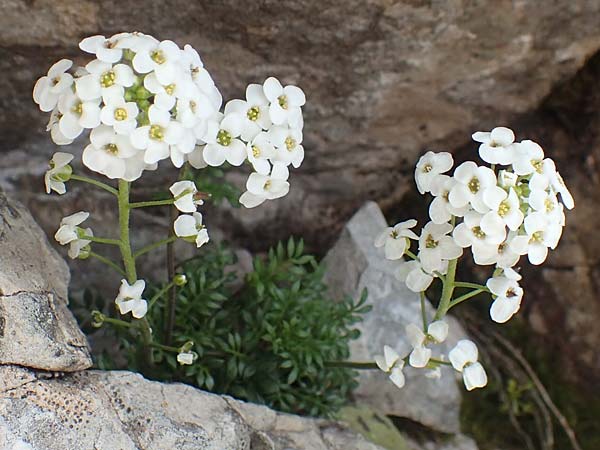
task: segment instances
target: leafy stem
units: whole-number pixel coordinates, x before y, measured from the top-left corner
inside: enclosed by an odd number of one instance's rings
[[[119,197],[119,192],[111,186],[97,180],[84,176],[72,174],[70,178],[72,180],[78,181],[90,184],[100,188],[110,193],[115,196]]]

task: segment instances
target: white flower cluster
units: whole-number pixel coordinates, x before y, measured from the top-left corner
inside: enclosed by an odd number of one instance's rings
[[[495,267],[492,276],[482,288],[490,293],[494,300],[490,309],[491,319],[499,323],[505,323],[519,310],[524,290],[519,286],[520,275],[513,269],[525,254],[531,264],[538,265],[544,262],[549,250],[557,247],[565,222],[564,208],[573,209],[574,201],[557,170],[553,160],[545,157],[543,149],[531,140],[516,142],[513,131],[504,127],[498,127],[489,132],[473,133],[473,139],[480,143],[479,156],[492,167],[480,166],[470,160],[456,167],[452,176],[447,174],[454,164],[452,154],[428,152],[420,158],[415,171],[416,185],[421,194],[430,193],[433,198],[429,207],[430,222],[425,225],[418,237],[411,229],[418,223],[414,220],[405,221],[383,231],[374,244],[378,247],[384,247],[386,259],[398,260],[408,255],[411,260],[401,264],[397,276],[414,292],[423,293],[437,277],[444,280],[449,271],[449,264],[462,256],[464,249],[470,249],[476,264]],[[477,360],[477,348],[469,341],[461,341],[448,357],[454,368],[462,372],[468,389],[486,384],[485,372]],[[406,333],[415,347],[408,360],[413,367],[427,367],[431,351],[414,344],[420,342],[439,342],[440,332],[430,328],[439,323],[434,321],[425,333],[419,327],[411,326]],[[418,241],[418,252],[410,252],[411,240]]]
[[[52,112],[48,128],[54,142],[59,145],[70,144],[87,129],[91,130],[90,141],[83,153],[83,163],[90,169],[111,178],[133,181],[139,178],[144,170],[155,170],[159,162],[169,158],[175,167],[181,167],[186,161],[194,167],[220,166],[226,162],[238,167],[247,160],[254,169],[247,182],[247,190],[239,201],[247,207],[254,207],[267,200],[285,196],[289,190],[288,166],[299,167],[305,157],[302,142],[303,118],[301,108],[305,102],[304,92],[296,86],[283,86],[276,78],[269,78],[262,84],[250,84],[246,90],[246,99],[229,101],[221,114],[222,97],[196,50],[186,44],[183,49],[170,40],[160,41],[151,36],[136,32],[117,34],[109,38],[94,36],[84,39],[79,45],[82,50],[95,56],[91,62],[69,73],[73,62],[64,58],[53,65],[46,76],[39,79],[34,87],[33,98],[43,112]],[[50,173],[47,177],[47,188],[64,194],[64,181]]]

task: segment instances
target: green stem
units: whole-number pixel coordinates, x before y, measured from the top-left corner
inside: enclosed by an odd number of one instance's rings
[[[129,227],[130,223],[130,208],[129,204],[130,188],[130,183],[124,180],[119,180],[118,202],[120,238],[121,243],[120,248],[123,260],[127,280],[130,285],[137,281],[137,275],[135,263],[135,259],[132,253],[130,239]],[[152,356],[150,349],[150,345],[152,341],[152,336],[150,326],[146,317],[140,319],[140,327],[144,343],[146,360],[148,365],[153,365]]]
[[[171,352],[178,353],[180,352],[180,349],[175,347],[165,345],[153,342],[149,345],[154,348],[160,349]]]
[[[450,362],[441,360],[439,359],[434,358],[430,358],[430,361],[441,365],[446,365],[451,366],[452,364]]]
[[[486,292],[485,290],[481,289],[476,289],[455,299],[451,301],[448,307],[448,310],[460,303],[469,299],[481,293]]]
[[[427,317],[425,307],[425,292],[421,292],[420,295],[420,302],[422,319],[423,331],[425,333],[427,333]]]
[[[488,291],[489,293],[489,289],[486,286],[475,283],[465,282],[456,282],[455,281],[454,286],[459,288],[463,288],[480,289],[484,291]]]
[[[377,363],[371,362],[364,362],[342,361],[327,361],[323,364],[327,367],[338,368],[348,368],[360,370],[369,370],[378,369]]]
[[[157,206],[172,205],[175,201],[176,200],[172,198],[170,199],[162,200],[150,201],[136,202],[130,203],[130,208],[135,209],[133,208],[152,207]]]
[[[153,296],[149,303],[148,309],[151,309],[155,302],[167,292],[174,284],[174,282],[170,282],[158,292]]]
[[[411,259],[416,260],[417,260],[417,256],[409,250],[407,250],[409,249],[405,250],[405,254],[411,258]]]
[[[97,243],[111,245],[121,246],[121,241],[117,239],[105,238],[98,237],[92,236],[83,235],[79,238],[85,240],[87,240]]]
[[[103,322],[108,323],[115,325],[124,327],[129,328],[135,326],[131,323],[121,320],[108,317],[105,316],[103,319]]]
[[[90,252],[89,255],[103,263],[112,268],[116,271],[123,276],[125,276],[125,274],[124,270],[111,260],[105,257],[94,252]]]
[[[136,259],[144,254],[164,245],[166,245],[177,240],[179,238],[176,236],[170,236],[172,237],[167,238],[155,243],[149,245],[139,250],[134,254],[133,253],[133,258]]]
[[[72,174],[70,179],[73,180],[82,182],[90,184],[109,192],[113,195],[118,197],[119,193],[116,189],[106,184],[91,178],[83,176],[77,175]]]
[[[443,283],[443,288],[441,298],[435,315],[433,320],[436,321],[442,319],[445,315],[449,308],[450,303],[454,289],[454,282],[455,278],[458,259],[453,260],[449,261],[447,274]]]

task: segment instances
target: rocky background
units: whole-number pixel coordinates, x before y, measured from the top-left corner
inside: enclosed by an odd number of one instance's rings
[[[251,250],[261,250],[291,233],[304,236],[309,246],[322,254],[333,244],[346,220],[368,199],[379,203],[390,221],[424,215],[424,207],[414,188],[411,171],[418,156],[427,150],[450,150],[458,160],[475,156],[476,147],[470,141],[471,132],[499,125],[511,126],[519,137],[536,139],[556,161],[578,204],[568,216],[563,242],[542,268],[525,267],[526,293],[523,310],[528,341],[555,355],[555,371],[566,374],[572,383],[591,393],[598,391],[600,375],[600,305],[598,298],[600,240],[596,228],[597,208],[600,204],[600,90],[600,3],[596,0],[509,1],[275,0],[244,2],[237,0],[212,1],[152,0],[136,3],[83,0],[2,0],[0,19],[0,66],[3,76],[0,106],[0,186],[24,202],[47,233],[53,234],[61,217],[77,210],[95,211],[94,229],[105,232],[115,213],[109,198],[87,189],[74,188],[65,199],[44,195],[42,177],[49,156],[56,150],[44,132],[47,117],[37,110],[31,99],[32,84],[61,56],[79,60],[78,42],[83,36],[137,30],[197,47],[226,99],[242,96],[245,83],[263,81],[269,74],[302,87],[307,94],[305,137],[306,161],[293,175],[290,196],[252,211],[220,207],[207,213],[207,224],[221,230],[224,236]],[[167,218],[144,213],[134,218],[145,230],[134,238],[141,244],[166,231]],[[75,287],[90,284],[104,285],[102,271],[79,273],[80,263],[73,263]],[[160,253],[146,270],[161,271]],[[172,179],[173,173],[162,171],[151,176]],[[243,177],[233,174],[231,180],[241,183]],[[149,195],[143,186],[136,195]],[[158,184],[155,178],[146,185]]]

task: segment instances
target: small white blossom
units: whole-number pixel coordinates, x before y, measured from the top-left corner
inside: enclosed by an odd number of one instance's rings
[[[114,127],[115,131],[119,134],[130,134],[137,126],[137,118],[139,111],[136,102],[126,102],[122,96],[112,94],[104,98],[105,102],[100,114],[100,119],[103,124]]]
[[[289,128],[276,126],[269,130],[268,135],[270,140],[277,149],[277,151],[273,159],[275,161],[279,161],[283,162],[287,165],[291,164],[294,168],[298,168],[304,160],[304,147],[301,145],[303,138],[301,130],[297,128]]]
[[[405,363],[403,359],[401,359],[396,351],[392,348],[386,345],[384,347],[384,355],[376,355],[374,359],[378,367],[384,372],[388,374],[390,379],[398,388],[402,388],[405,384],[405,377],[402,371]]]
[[[455,170],[453,176],[457,183],[451,190],[449,194],[449,202],[456,208],[460,208],[470,204],[477,212],[484,213],[490,210],[488,208],[482,199],[487,189],[496,187],[496,178],[495,174],[490,168],[482,166],[477,166],[473,161],[468,161],[458,166]]]
[[[449,202],[449,195],[451,190],[458,182],[452,177],[445,175],[439,175],[431,182],[431,192],[434,197],[429,207],[429,214],[432,221],[437,224],[442,224],[450,221],[452,216],[463,217],[469,210],[468,204],[458,209]]]
[[[70,88],[73,83],[73,76],[65,72],[70,69],[72,65],[72,61],[65,59],[61,59],[50,68],[46,76],[40,78],[35,84],[33,92],[33,98],[35,103],[39,105],[41,111],[46,112],[52,111],[57,105],[60,96]]]
[[[543,213],[539,212],[535,212],[528,215],[524,221],[524,230],[526,234],[515,236],[511,243],[513,250],[522,255],[527,254],[531,264],[538,265],[542,264],[546,259],[548,252],[548,248],[554,249],[558,244],[562,231],[562,225],[557,223],[549,223]]]
[[[135,155],[138,151],[131,144],[127,136],[116,134],[113,128],[103,125],[93,129],[90,135],[90,139],[91,143],[85,148],[82,157],[82,161],[89,169],[102,174],[112,179],[121,179],[125,176],[127,160]]]
[[[165,40],[156,45],[141,48],[137,51],[135,56],[132,61],[133,67],[138,73],[145,74],[151,72],[155,73],[158,81],[163,85],[167,85],[174,81],[178,72],[178,67],[177,63],[183,58],[183,52],[173,41]]]
[[[45,130],[50,132],[51,138],[54,143],[58,145],[68,145],[72,143],[74,139],[67,138],[60,129],[60,119],[63,117],[57,107],[51,113],[49,121]]]
[[[420,238],[410,229],[417,225],[417,220],[411,219],[406,221],[398,223],[393,227],[389,227],[380,233],[375,242],[375,246],[379,248],[383,246],[386,259],[392,260],[401,259],[410,245],[409,239],[417,240]]]
[[[93,241],[80,237],[69,242],[69,246],[68,255],[71,259],[75,259],[80,258],[84,259],[89,256],[89,244]],[[81,231],[82,234],[87,237],[93,237],[93,232],[91,228],[86,229]]]
[[[410,290],[417,293],[425,291],[431,284],[434,278],[432,274],[425,272],[420,262],[416,260],[412,260],[414,261],[402,262],[396,274],[397,279],[405,283]],[[447,261],[441,273],[444,273],[447,269]]]
[[[73,214],[62,219],[60,223],[60,226],[54,237],[56,241],[60,243],[61,245],[65,245],[79,238],[78,231],[79,227],[77,227],[89,217],[89,213],[81,211]]]
[[[435,180],[442,174],[446,172],[452,168],[454,162],[451,154],[446,152],[441,152],[437,153],[429,151],[421,157],[416,165],[415,174],[415,179],[419,192],[423,194],[431,191]]]
[[[240,114],[232,113],[224,117],[220,122],[210,121],[208,125],[208,130],[204,139],[207,144],[204,149],[203,154],[204,159],[208,165],[215,167],[220,166],[226,161],[235,166],[240,166],[246,158],[246,146],[239,138],[243,128],[243,118]]]
[[[122,96],[123,88],[132,86],[135,80],[135,76],[131,67],[125,64],[119,64],[113,65],[96,59],[87,64],[85,67],[89,74],[80,77],[75,80],[76,93],[82,101],[88,101],[98,99],[104,95],[115,95],[119,94]]]
[[[158,108],[155,104],[149,107],[148,116],[150,124],[145,126],[139,127],[132,132],[131,137],[131,142],[134,147],[141,150],[145,150],[145,154],[144,159],[146,163],[151,164],[158,162],[170,156],[170,146],[178,143],[183,133],[183,127],[179,122],[172,120],[169,111]]]
[[[449,353],[449,359],[454,369],[462,373],[465,386],[468,391],[478,388],[484,387],[487,383],[487,375],[483,367],[478,361],[478,351],[476,346],[471,340],[460,340],[454,348]]]
[[[492,210],[484,215],[481,226],[484,231],[493,230],[506,226],[513,231],[518,230],[524,219],[524,215],[520,208],[520,203],[519,198],[515,190],[511,187],[508,193],[503,189],[499,187],[492,187],[485,191],[483,197],[484,203]]]
[[[59,122],[59,129],[63,136],[72,140],[76,138],[82,133],[83,129],[90,128],[95,128],[101,124],[100,115],[101,111],[99,105],[100,99],[96,99],[88,101],[83,101],[74,93],[70,91],[61,96],[58,103],[58,109],[61,115]]]
[[[49,164],[49,169],[45,174],[45,181],[46,191],[49,195],[52,190],[62,195],[67,191],[64,183],[70,179],[73,170],[69,164],[73,159],[73,155],[68,153],[60,152],[56,152],[53,156]]]
[[[479,153],[480,157],[485,161],[491,164],[511,165],[514,155],[514,144],[515,135],[511,129],[504,127],[496,127],[490,132],[476,132],[471,136],[476,142],[480,142]]]
[[[189,365],[193,364],[194,361],[196,356],[193,352],[180,352],[177,356],[177,362],[181,365]]]
[[[412,367],[419,368],[426,367],[431,357],[432,351],[426,346],[433,343],[436,344],[442,343],[447,338],[448,332],[448,324],[444,321],[441,320],[430,323],[425,334],[419,326],[412,323],[406,326],[406,334],[413,348],[409,357],[409,362]]]
[[[142,298],[143,292],[145,288],[145,280],[138,280],[131,285],[124,279],[122,280],[118,295],[115,300],[115,302],[121,314],[124,315],[131,312],[133,317],[137,319],[141,319],[146,315],[148,307],[146,300]]]
[[[505,188],[515,187],[517,183],[518,177],[515,173],[507,170],[500,170],[498,174],[498,186]]]
[[[498,323],[505,323],[519,310],[523,294],[523,289],[519,286],[518,281],[521,277],[513,270],[509,269],[504,271],[503,275],[488,279],[486,285],[496,297],[490,308],[490,315],[493,320]]]
[[[186,213],[191,213],[197,211],[197,206],[203,204],[203,200],[197,200],[194,198],[198,191],[194,182],[187,180],[179,181],[173,184],[169,189],[175,199],[174,206],[180,211]]]
[[[202,214],[198,212],[195,212],[191,215],[181,215],[174,221],[174,231],[177,236],[191,242],[195,242],[197,247],[199,248],[209,241],[209,237],[208,232],[203,222]]]
[[[271,171],[271,165],[269,161],[275,156],[276,151],[266,132],[259,132],[247,145],[247,154],[248,160],[252,165],[255,171],[260,174],[265,175],[269,174]]]
[[[85,52],[93,54],[101,61],[108,63],[117,63],[122,58],[122,49],[116,47],[117,40],[113,38],[107,40],[104,36],[98,35],[92,36],[83,39],[79,44],[79,48]]]
[[[283,87],[279,81],[275,77],[270,77],[263,83],[263,92],[270,103],[269,110],[269,116],[274,125],[282,125],[286,123],[295,128],[300,127],[300,121],[302,117],[301,108],[305,103],[306,100],[304,92],[298,87],[291,85]]]
[[[273,165],[270,175],[264,175],[257,173],[252,173],[249,177],[246,184],[247,191],[242,194],[239,200],[241,204],[248,208],[252,208],[261,204],[265,201],[280,198],[288,194],[290,185],[287,180],[289,173],[285,164],[277,163]]]
[[[544,157],[544,152],[540,145],[530,140],[525,140],[515,145],[515,154],[513,162],[513,169],[516,174],[521,176],[533,174],[534,172],[542,170]]]
[[[430,221],[423,229],[419,241],[419,259],[425,271],[429,273],[440,272],[444,266],[444,261],[451,260],[458,258],[462,255],[463,251],[448,234],[452,231],[453,227],[449,223],[441,224],[436,224]]]
[[[247,142],[251,141],[263,130],[268,130],[272,124],[269,113],[269,101],[265,95],[263,90],[263,86],[258,84],[249,84],[246,89],[246,101],[240,100],[232,100],[225,105],[225,115],[232,113],[240,114],[243,118],[243,125],[241,135],[242,139]]]
[[[456,226],[453,232],[453,236],[456,243],[463,248],[471,247],[476,264],[483,265],[490,264],[488,261],[492,260],[497,251],[498,247],[506,238],[506,230],[503,226],[499,227],[489,228],[484,232],[482,222],[483,216],[473,211],[466,214],[463,222]]]

